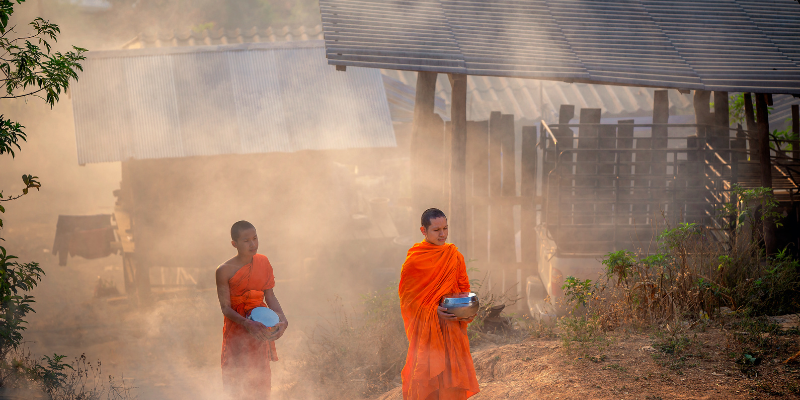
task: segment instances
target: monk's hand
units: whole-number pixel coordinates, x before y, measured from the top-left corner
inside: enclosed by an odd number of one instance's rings
[[[477,315],[478,314],[476,314],[469,317],[461,318],[459,318],[459,321],[468,323],[468,324],[472,322]]]
[[[442,320],[453,321],[457,321],[458,319],[455,315],[447,311],[447,309],[443,307],[439,306],[437,308],[437,313],[440,319]]]
[[[269,340],[270,333],[270,329],[263,324],[256,321],[248,320],[244,326],[248,333],[250,334],[258,340],[263,341]]]
[[[280,321],[274,328],[271,332],[270,336],[267,340],[274,341],[275,341],[279,339],[284,333],[288,326],[288,322],[284,320],[285,321]]]

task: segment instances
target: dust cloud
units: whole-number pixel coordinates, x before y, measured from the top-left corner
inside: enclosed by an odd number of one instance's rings
[[[42,190],[6,204],[4,246],[24,262],[38,261],[47,274],[33,293],[36,301],[25,336],[26,345],[35,355],[64,354],[70,359],[83,354],[102,363],[102,373],[135,388],[139,399],[221,399],[220,357],[222,320],[213,279],[216,266],[236,254],[230,245],[229,228],[233,222],[244,218],[255,224],[260,236],[260,252],[271,259],[277,280],[276,291],[291,325],[277,346],[281,361],[272,364],[273,393],[279,398],[282,386],[292,383],[298,368],[295,361],[306,348],[304,342],[328,316],[335,298],[351,310],[358,307],[365,292],[386,286],[396,279],[409,241],[397,244],[389,238],[362,240],[373,227],[358,218],[378,212],[371,198],[407,198],[398,176],[408,165],[401,148],[224,156],[153,160],[78,165],[71,99],[67,93],[52,110],[40,101],[4,101],[2,113],[26,126],[28,138],[15,158],[0,157],[0,186],[8,196],[22,190],[21,174],[35,174],[42,181]],[[233,16],[221,22],[207,20],[211,2],[185,2],[111,1],[125,11],[84,11],[65,2],[43,0],[23,3],[15,17],[22,22],[40,15],[62,26],[57,49],[64,50],[73,44],[93,50],[116,49],[144,29],[187,28],[209,23],[231,27]],[[126,167],[133,172],[128,182],[135,188],[139,215],[135,235],[142,262],[148,264],[153,291],[151,304],[141,305],[125,297],[122,258],[118,255],[92,260],[72,256],[63,267],[51,253],[58,215],[113,214]],[[268,15],[273,26],[319,21],[306,2],[284,5],[274,3]],[[121,295],[102,299],[94,296],[98,279],[113,281]],[[412,219],[398,206],[387,210],[396,221],[410,221],[395,227],[403,234],[413,231]],[[194,282],[190,289],[174,287],[178,280]],[[164,5],[169,12],[159,14],[156,3]],[[134,2],[145,12],[131,12]],[[200,10],[180,13],[181,7]]]

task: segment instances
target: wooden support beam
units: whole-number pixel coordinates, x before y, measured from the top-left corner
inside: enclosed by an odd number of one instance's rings
[[[712,92],[704,90],[696,90],[693,99],[693,104],[695,111],[697,125],[706,124],[711,124],[710,97]],[[699,126],[697,128],[697,134],[698,138],[706,137],[706,131],[705,127]]]
[[[800,105],[794,104],[796,105],[791,105],[792,125],[792,131],[795,138],[796,138],[800,138]],[[795,141],[792,145],[792,157],[795,161],[800,160],[800,143],[795,139]]]
[[[654,190],[654,197],[661,201],[665,200],[667,184],[667,151],[659,151],[652,154],[652,159],[651,173],[654,175],[664,175],[664,177],[653,179],[651,185]],[[653,124],[667,124],[669,121],[669,99],[667,90],[654,90],[653,119]],[[651,146],[655,149],[666,149],[668,146],[668,126],[652,127],[652,136]],[[659,204],[656,207],[663,209]]]
[[[714,91],[714,123],[716,127],[714,131],[712,146],[726,162],[730,161],[730,153],[724,150],[730,149],[730,138],[729,97],[728,92]]]
[[[569,127],[562,127],[552,133],[557,136],[559,143],[559,150],[572,149],[574,145],[574,132]],[[560,107],[558,124],[569,124],[570,120],[575,116],[575,105],[562,104]]]
[[[523,126],[522,130],[521,145],[522,149],[521,156],[521,195],[530,200],[523,201],[521,209],[521,251],[522,261],[527,269],[524,273],[524,279],[529,275],[536,275],[537,241],[535,229],[536,223],[536,213],[535,204],[533,200],[536,194],[537,158],[537,126]]]
[[[669,121],[669,103],[668,90],[654,90],[653,117],[653,124],[667,124]],[[652,129],[652,136],[653,140],[652,144],[653,148],[667,148],[668,140],[668,130],[666,126],[659,126]]]
[[[462,254],[468,254],[466,228],[467,224],[466,201],[466,162],[467,140],[467,74],[448,74],[452,89],[451,94],[451,125],[452,129],[451,138],[450,194],[449,198],[450,210],[450,242],[462,248]]]
[[[759,153],[758,139],[754,137],[752,132],[756,132],[758,128],[755,122],[755,117],[753,103],[751,93],[744,93],[744,105],[745,113],[746,129],[751,132],[748,136],[749,153],[752,160],[758,160],[759,158],[758,151]]]
[[[758,93],[756,96],[756,116],[758,128],[759,144],[759,150],[761,177],[761,186],[767,188],[772,188],[772,167],[770,159],[770,151],[768,111],[768,99],[766,94]],[[763,223],[764,237],[766,253],[768,256],[774,254],[777,248],[776,235],[776,228],[774,220],[770,218],[765,218]]]
[[[597,183],[597,178],[591,177],[591,175],[597,174],[598,148],[598,144],[599,126],[588,125],[579,127],[577,149],[584,149],[588,151],[578,153],[576,159],[579,163],[576,167],[576,174],[586,174],[587,176],[575,178],[575,194],[577,198],[588,197],[594,197]],[[580,124],[599,124],[601,121],[601,109],[587,108],[580,109],[579,120]],[[574,218],[574,222],[585,224],[597,223],[594,218],[596,216],[590,213],[589,215]],[[596,211],[592,205],[589,205],[585,211]],[[564,206],[569,207],[566,203]]]
[[[433,72],[418,72],[416,87],[414,117],[412,128],[410,148],[412,212],[413,216],[421,215],[423,211],[434,205],[424,204],[423,199],[428,198],[424,177],[426,173],[425,167],[427,162],[424,149],[425,138],[433,122],[434,112],[435,89],[437,73]],[[412,225],[416,226],[416,222]]]
[[[502,113],[494,111],[490,113],[489,128],[489,198],[497,198],[501,197],[502,184],[501,165],[502,159],[501,155],[502,151],[502,125],[501,121]],[[489,256],[490,266],[493,267],[504,261],[502,255],[502,251],[504,244],[500,233],[501,228],[502,214],[501,205],[490,205],[489,229],[490,233]],[[495,282],[499,282],[502,276],[495,268],[490,268],[488,272],[493,278]]]
[[[472,130],[468,123],[468,147],[470,141],[474,140],[476,149],[472,184],[474,196],[478,196],[489,197],[489,125],[488,121],[472,122]],[[488,264],[489,254],[489,211],[487,205],[477,204],[473,204],[472,224],[474,231],[474,247],[472,250],[472,255],[473,259]],[[469,136],[470,129],[475,136]]]
[[[522,254],[522,261],[530,271],[525,271],[525,277],[536,274],[536,206],[533,200],[536,195],[536,178],[537,156],[536,147],[538,133],[535,126],[522,126],[522,159],[520,160],[521,166],[520,188],[523,196],[529,200],[522,203],[520,218],[520,222]]]

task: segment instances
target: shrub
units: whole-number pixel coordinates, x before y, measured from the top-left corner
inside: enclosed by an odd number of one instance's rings
[[[750,236],[742,234],[745,226],[759,227],[766,218],[779,223],[780,215],[775,210],[776,203],[769,190],[734,188],[731,195],[732,202],[724,208],[737,222],[729,241],[720,241],[718,235],[692,223],[681,223],[674,227],[667,227],[658,236],[658,253],[640,256],[626,249],[609,253],[602,260],[606,272],[595,282],[567,277],[564,287],[565,298],[577,308],[585,305],[589,316],[598,318],[598,328],[608,329],[627,323],[660,324],[687,318],[702,318],[715,313],[721,306],[758,315],[773,315],[800,312],[800,264],[786,249],[768,257],[763,254],[758,228]]]
[[[134,398],[132,393],[133,389],[115,381],[113,377],[103,375],[100,362],[91,363],[84,354],[74,360],[71,364],[63,363],[64,356],[55,355],[52,357],[46,356],[39,360],[35,359],[31,353],[19,348],[10,352],[2,361],[0,371],[4,383],[4,387],[16,389],[31,389],[40,391],[52,400],[126,400]]]
[[[17,349],[22,339],[22,333],[25,329],[26,322],[24,319],[28,313],[35,312],[31,306],[35,299],[27,293],[41,281],[44,271],[40,268],[38,263],[21,263],[16,261],[17,257],[7,253],[5,248],[0,245],[0,359],[4,358],[11,350]]]

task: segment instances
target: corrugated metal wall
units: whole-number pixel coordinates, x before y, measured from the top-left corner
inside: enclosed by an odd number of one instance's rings
[[[325,62],[322,41],[305,41],[279,44],[258,44],[129,50],[89,53],[79,80],[72,88],[79,164],[127,160],[212,155],[376,147],[390,147],[396,145],[385,91],[380,72],[372,69],[351,68],[345,73],[337,72]]]

